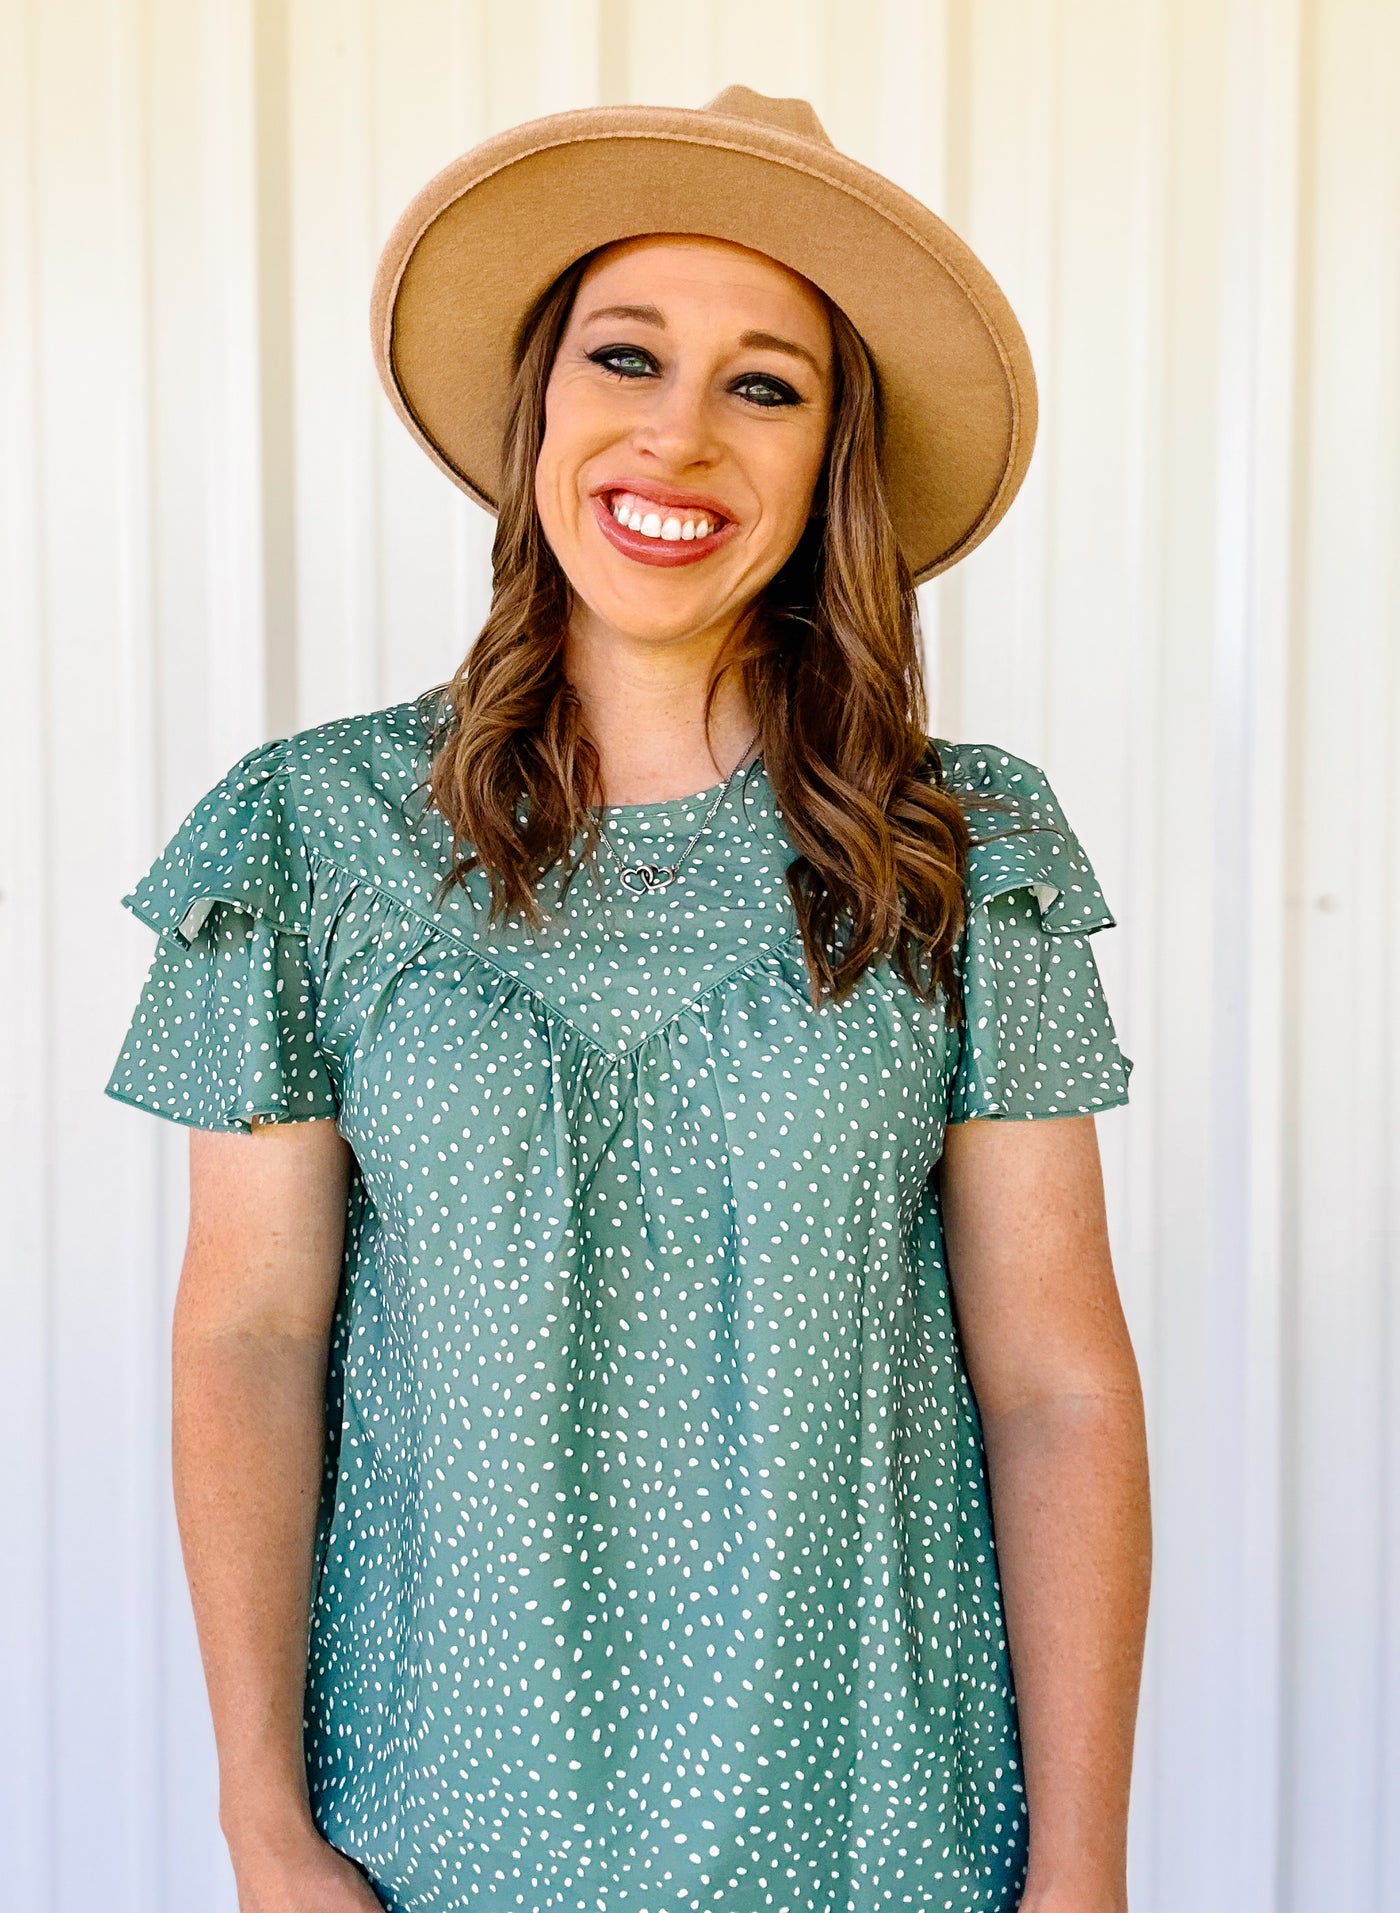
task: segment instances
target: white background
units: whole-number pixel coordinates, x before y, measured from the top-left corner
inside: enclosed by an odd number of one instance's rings
[[[101,1097],[153,944],[117,903],[192,804],[245,748],[298,727],[404,698],[451,672],[483,614],[490,526],[409,441],[373,379],[366,308],[376,253],[401,205],[432,171],[488,132],[542,112],[609,99],[700,105],[729,81],[811,98],[834,141],[920,195],[971,240],[1022,316],[1041,380],[1041,437],[1021,496],[986,544],[922,594],[935,731],[1016,751],[1048,771],[1120,920],[1094,942],[1133,1077],[1131,1105],[1100,1120],[1116,1262],[1149,1400],[1157,1561],[1131,1826],[1133,1913],[1374,1913],[1400,1904],[1400,1322],[1396,1302],[1399,1044],[1400,6],[1388,0],[637,0],[0,0],[0,697],[0,1251],[4,1251],[3,1900],[34,1913],[223,1913],[234,1900],[217,1824],[212,1748],[169,1494],[168,1333],[184,1228],[185,1133]]]

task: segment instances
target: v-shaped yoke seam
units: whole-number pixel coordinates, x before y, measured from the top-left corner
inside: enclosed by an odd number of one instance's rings
[[[430,935],[438,935],[462,952],[464,958],[478,963],[526,993],[548,1013],[572,1029],[583,1043],[613,1063],[625,1062],[688,1013],[696,1011],[706,998],[744,971],[757,966],[763,959],[800,944],[800,934],[793,931],[785,941],[766,943],[737,962],[678,1007],[658,1025],[625,1049],[610,1050],[535,984],[511,970],[413,902],[400,897],[380,883],[308,844],[307,855],[353,884],[368,889],[425,926]]]

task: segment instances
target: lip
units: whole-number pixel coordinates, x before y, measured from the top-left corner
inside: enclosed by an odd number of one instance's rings
[[[662,487],[614,483],[593,494],[590,501],[597,524],[604,537],[621,553],[641,563],[662,567],[672,567],[697,563],[714,553],[739,533],[739,525],[730,519],[705,538],[688,541],[668,541],[631,531],[614,517],[608,502],[610,493],[627,490],[658,504],[719,512],[719,507],[708,501],[690,502],[694,495],[662,494]]]

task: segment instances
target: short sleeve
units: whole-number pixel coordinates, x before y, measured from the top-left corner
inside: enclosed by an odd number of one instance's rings
[[[246,752],[196,805],[122,904],[159,934],[154,957],[104,1092],[111,1097],[191,1127],[248,1132],[255,1114],[278,1122],[335,1116],[338,1108],[331,1077],[316,1040],[314,987],[307,960],[312,874],[288,793],[288,739],[279,739]]]
[[[951,1086],[947,1119],[951,1123],[980,1118],[1029,1119],[1095,1113],[1126,1103],[1133,1064],[1120,1047],[1089,938],[1116,923],[1092,866],[1046,778],[1035,765],[988,746],[941,746],[948,783],[964,793],[974,839],[966,874],[967,915],[959,950],[964,1013],[959,1060]],[[995,806],[977,802],[991,792]]]

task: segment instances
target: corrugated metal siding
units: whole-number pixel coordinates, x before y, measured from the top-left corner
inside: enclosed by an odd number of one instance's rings
[[[1157,1567],[1131,1832],[1134,1913],[1372,1913],[1400,1897],[1400,1643],[1400,1329],[1393,1299],[1400,1205],[1400,671],[1400,10],[1383,0],[730,0],[684,11],[610,0],[262,0],[13,0],[0,14],[0,613],[5,621],[0,900],[0,1227],[8,1334],[5,1615],[2,1843],[9,1900],[36,1913],[232,1910],[204,1696],[169,1497],[167,1332],[183,1242],[185,1137],[100,1096],[151,945],[116,902],[191,804],[244,748],[307,723],[407,696],[451,670],[486,605],[490,524],[442,480],[388,412],[369,362],[366,301],[378,245],[416,185],[475,139],[523,117],[607,98],[698,105],[731,80],[812,99],[833,138],[943,211],[988,261],[1024,320],[1041,377],[1041,442],[1012,515],[963,565],[922,592],[936,730],[1013,749],[1047,769],[1097,867],[1121,925],[1095,944],[1134,1077],[1134,1104],[1100,1125],[1117,1266],[1149,1396]]]

